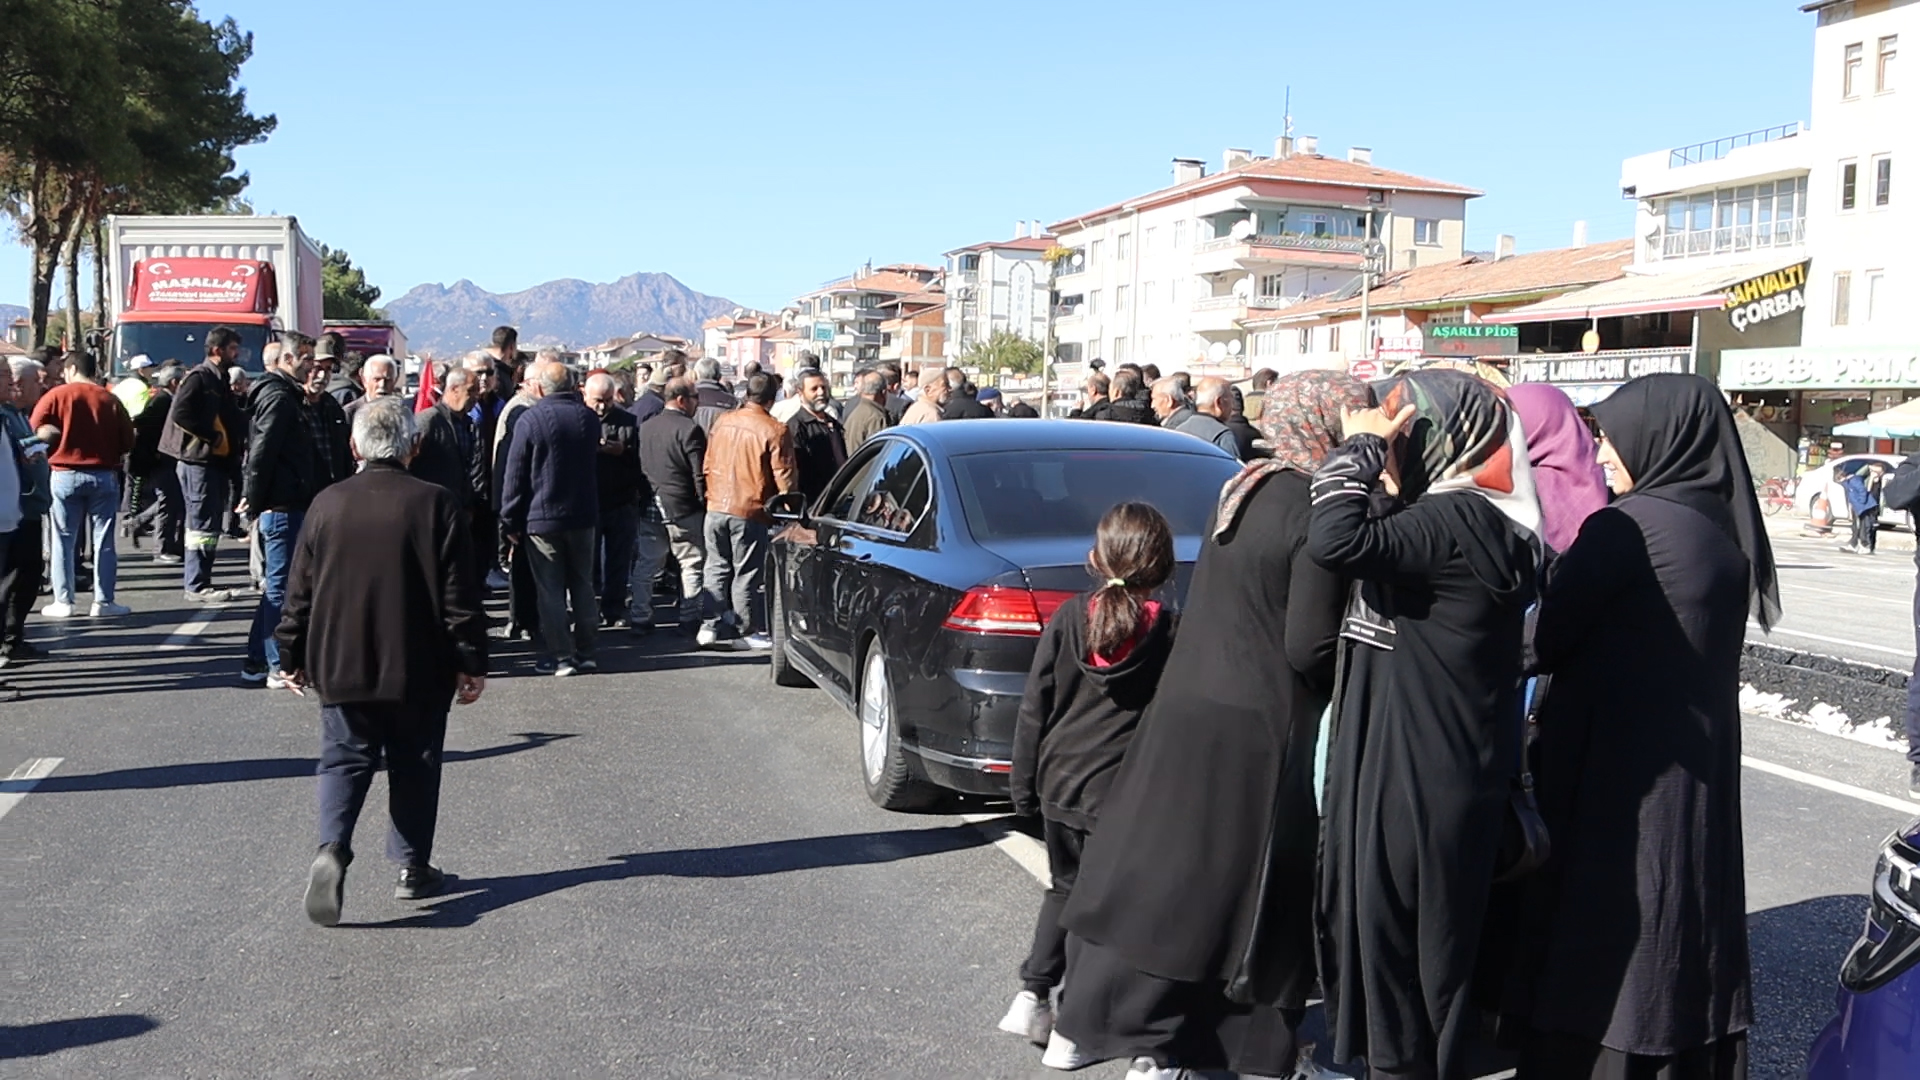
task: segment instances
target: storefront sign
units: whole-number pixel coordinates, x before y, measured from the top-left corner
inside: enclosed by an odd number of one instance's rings
[[[1425,355],[1451,357],[1472,356],[1512,355],[1518,351],[1519,326],[1475,324],[1468,325],[1443,324],[1424,326]]]
[[[1689,373],[1694,369],[1691,350],[1625,350],[1587,354],[1559,354],[1528,357],[1514,361],[1509,368],[1510,380],[1515,383],[1537,382],[1564,385],[1619,383],[1642,375],[1662,373]]]
[[[1805,305],[1805,289],[1809,262],[1804,262],[1732,285],[1726,289],[1724,307],[1734,328],[1743,333],[1750,327],[1803,309]]]
[[[1870,347],[1800,347],[1788,348],[1725,350],[1720,354],[1720,386],[1727,390],[1920,388],[1920,348]]]
[[[1445,339],[1519,338],[1519,327],[1515,325],[1468,324],[1440,324],[1424,326],[1424,332],[1433,338]]]
[[[1370,381],[1380,378],[1382,374],[1382,365],[1377,361],[1369,359],[1356,359],[1350,361],[1348,365],[1348,373],[1351,378],[1362,381]]]

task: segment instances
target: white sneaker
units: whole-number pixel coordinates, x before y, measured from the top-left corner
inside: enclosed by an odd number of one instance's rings
[[[1350,1075],[1320,1066],[1311,1059],[1311,1051],[1307,1051],[1299,1063],[1293,1076],[1293,1080],[1355,1080]]]
[[[1021,991],[1014,999],[1008,1011],[998,1024],[998,1030],[1025,1037],[1037,1046],[1046,1047],[1050,1043],[1053,1021],[1053,1012],[1050,1004],[1031,991]]]
[[[768,633],[753,633],[741,638],[742,648],[748,651],[769,651],[772,647],[772,641]]]
[[[96,618],[125,616],[131,614],[131,609],[127,606],[112,602],[104,602],[96,601],[91,605],[90,616]]]
[[[1179,1080],[1185,1074],[1182,1069],[1159,1066],[1152,1058],[1138,1057],[1133,1060],[1127,1074],[1128,1080]]]
[[[709,624],[703,624],[698,630],[695,638],[697,646],[703,648],[711,647],[717,643],[718,635],[717,628]]]
[[[288,685],[286,678],[283,674],[276,672],[266,674],[264,684],[266,689],[273,690],[285,690]]]
[[[68,603],[50,602],[40,610],[40,614],[44,617],[52,619],[65,619],[74,616],[74,608],[72,604]]]
[[[1072,1041],[1054,1030],[1050,1034],[1042,1060],[1043,1066],[1057,1070],[1068,1071],[1080,1069],[1097,1063],[1097,1059],[1082,1053]]]

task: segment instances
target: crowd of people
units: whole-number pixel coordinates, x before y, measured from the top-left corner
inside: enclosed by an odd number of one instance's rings
[[[1064,1070],[1120,1058],[1139,1079],[1215,1071],[1262,1076],[1327,1075],[1299,1043],[1305,1006],[1323,997],[1333,1062],[1364,1062],[1371,1078],[1473,1076],[1476,1055],[1504,1045],[1524,1080],[1594,1077],[1723,1080],[1744,1076],[1751,1001],[1740,805],[1739,659],[1749,617],[1770,626],[1779,611],[1773,558],[1730,409],[1713,384],[1690,374],[1636,378],[1591,410],[1598,436],[1562,392],[1545,385],[1502,390],[1464,371],[1426,369],[1368,387],[1333,372],[1296,372],[1260,388],[1260,456],[1225,487],[1178,618],[1154,601],[1174,559],[1167,525],[1149,505],[1125,503],[1106,514],[1088,556],[1095,587],[1058,608],[1040,640],[1019,715],[1011,782],[1016,809],[1041,815],[1052,874],[1016,997],[1000,1026],[1045,1047],[1043,1064]],[[1147,386],[1149,409],[1179,425],[1221,406],[1218,390],[1120,372],[1089,387],[1091,412],[1113,420]]]

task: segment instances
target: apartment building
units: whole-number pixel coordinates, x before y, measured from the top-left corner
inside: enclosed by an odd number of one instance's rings
[[[849,376],[861,364],[878,360],[883,341],[882,321],[889,315],[884,307],[889,301],[924,291],[941,278],[939,269],[915,264],[897,264],[875,268],[867,265],[854,275],[834,280],[796,299],[792,309],[794,328],[801,330],[805,345],[821,359],[823,370],[835,377]]]
[[[1054,245],[1054,238],[1041,232],[1037,223],[1019,222],[1011,240],[978,243],[946,253],[946,342],[953,356],[964,355],[969,348],[990,339],[996,332],[1010,332],[1040,344],[1046,340],[1050,300],[1049,266],[1043,256]]]
[[[732,312],[711,317],[703,321],[701,328],[704,355],[726,364],[735,362],[729,351],[730,340],[736,335],[778,324],[779,318],[775,315],[744,308],[736,308]]]
[[[882,342],[878,355],[879,360],[898,362],[908,378],[928,365],[944,366],[949,353],[950,313],[953,299],[937,287],[897,298],[882,305],[883,317],[880,323]]]
[[[1062,379],[1075,379],[1083,361],[1099,358],[1110,366],[1129,361],[1237,376],[1260,366],[1296,366],[1289,355],[1253,356],[1245,322],[1250,318],[1357,286],[1365,269],[1379,274],[1462,257],[1466,204],[1479,190],[1376,167],[1370,149],[1354,146],[1343,159],[1322,156],[1316,137],[1282,138],[1269,158],[1229,148],[1216,174],[1195,158],[1175,159],[1172,186],[1054,223],[1051,230],[1067,255],[1055,265],[1054,335]]]

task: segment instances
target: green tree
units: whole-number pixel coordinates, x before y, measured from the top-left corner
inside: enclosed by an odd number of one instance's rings
[[[1044,354],[1041,345],[1017,334],[1003,330],[994,332],[985,342],[976,342],[961,356],[959,362],[962,367],[977,367],[986,373],[998,373],[1005,370],[1018,375],[1033,375],[1040,371]]]
[[[64,255],[70,264],[86,250],[101,258],[100,223],[107,213],[193,213],[238,197],[249,178],[234,173],[233,148],[264,139],[277,121],[247,112],[244,92],[234,85],[241,65],[251,56],[252,40],[229,18],[213,24],[202,20],[188,0],[0,0],[0,154],[0,211],[10,216],[34,255],[30,304],[36,342],[44,340],[56,273]],[[69,307],[75,306],[75,288],[69,284]]]
[[[360,320],[384,318],[384,313],[374,306],[382,291],[367,282],[363,271],[352,263],[348,251],[322,246],[323,317],[327,319]]]

